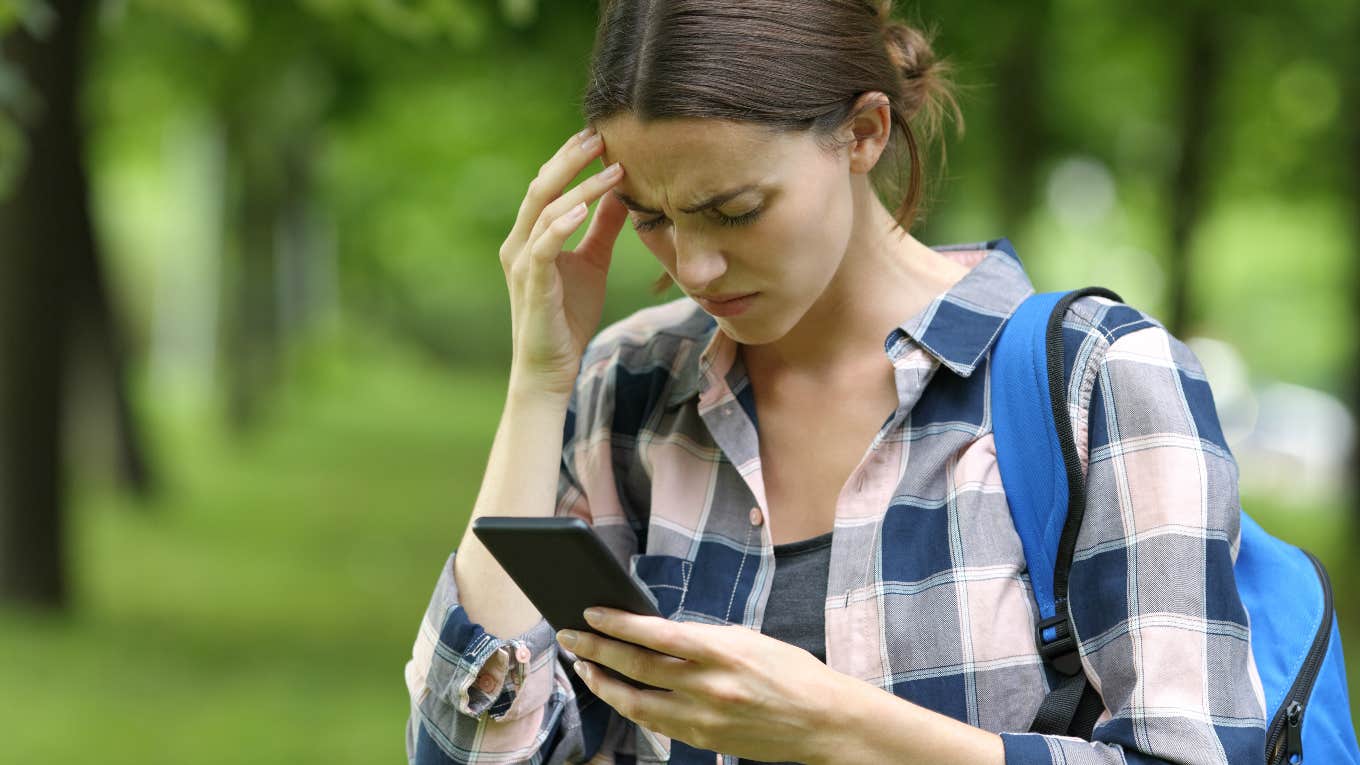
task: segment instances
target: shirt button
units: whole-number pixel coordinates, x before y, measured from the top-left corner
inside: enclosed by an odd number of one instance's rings
[[[485,672],[478,675],[476,682],[477,687],[489,694],[495,689],[496,683],[495,678],[489,674]]]
[[[529,662],[531,655],[530,649],[525,645],[522,644],[517,647],[515,654],[516,659],[521,663],[525,663]]]
[[[751,507],[749,514],[750,524],[757,526],[763,522],[763,517],[759,507]]]

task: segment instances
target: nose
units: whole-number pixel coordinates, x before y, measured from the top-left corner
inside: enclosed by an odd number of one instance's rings
[[[703,292],[707,286],[722,275],[726,269],[726,259],[721,252],[708,245],[702,238],[693,235],[683,236],[677,233],[675,239],[676,262],[675,267],[678,282],[688,292]]]

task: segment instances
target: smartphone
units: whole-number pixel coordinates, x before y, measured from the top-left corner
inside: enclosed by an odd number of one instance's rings
[[[473,519],[472,531],[525,595],[555,630],[569,629],[600,634],[584,620],[583,611],[590,606],[603,606],[650,616],[663,617],[646,588],[626,571],[587,522],[577,517],[488,517]],[[606,666],[595,665],[615,678],[641,689],[664,690],[627,677]]]

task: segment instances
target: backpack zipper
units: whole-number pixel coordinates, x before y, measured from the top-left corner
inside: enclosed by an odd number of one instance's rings
[[[1308,551],[1299,548],[1311,561],[1317,573],[1323,589],[1324,603],[1323,618],[1300,672],[1269,727],[1266,750],[1270,755],[1269,762],[1275,765],[1282,763],[1303,763],[1303,755],[1301,735],[1302,720],[1330,635],[1333,618],[1333,606],[1332,591],[1329,578],[1320,561]]]

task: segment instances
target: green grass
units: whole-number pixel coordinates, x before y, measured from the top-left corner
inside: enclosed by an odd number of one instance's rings
[[[102,486],[76,485],[72,508],[74,607],[66,618],[14,612],[0,614],[0,652],[8,658],[0,678],[0,761],[61,763],[97,758],[107,763],[367,763],[404,761],[403,732],[408,705],[402,672],[418,623],[446,555],[458,542],[477,491],[504,392],[495,374],[437,375],[409,365],[369,364],[357,369],[332,369],[278,401],[276,421],[243,443],[232,441],[201,421],[159,422],[156,442],[167,484],[157,500],[142,506]]]
[[[71,521],[74,605],[68,617],[0,611],[0,655],[7,657],[0,675],[0,762],[76,763],[96,757],[105,763],[371,763],[403,761],[403,729],[408,707],[402,669],[439,568],[461,534],[477,491],[503,398],[503,377],[493,372],[448,373],[364,350],[362,364],[310,364],[276,403],[270,424],[245,440],[229,439],[204,418],[153,421],[164,491],[145,506],[88,479],[74,484]],[[1351,537],[1335,508],[1309,514],[1248,499],[1247,507],[1267,529],[1317,553],[1332,570],[1353,668],[1360,643],[1360,624],[1348,610],[1355,574],[1346,564]]]

